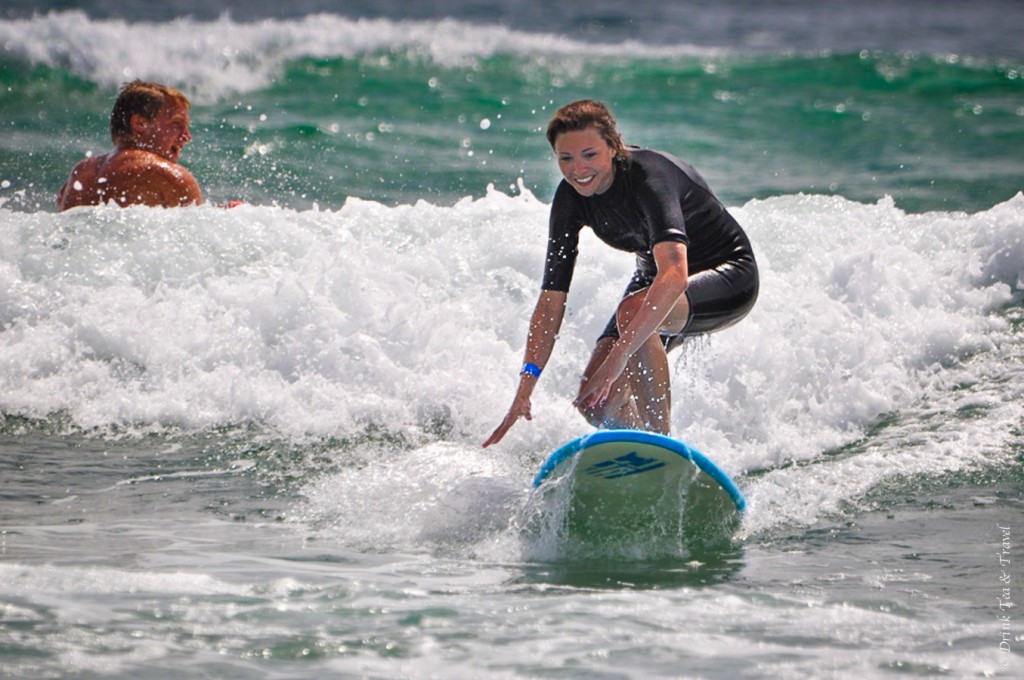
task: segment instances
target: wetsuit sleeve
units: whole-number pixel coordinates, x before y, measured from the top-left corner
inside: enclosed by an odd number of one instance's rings
[[[666,241],[677,242],[690,245],[690,238],[687,232],[682,203],[685,199],[685,194],[692,190],[691,184],[682,173],[676,172],[662,163],[653,163],[643,169],[641,180],[636,188],[638,202],[645,214],[651,247],[658,243]]]
[[[650,237],[651,247],[660,242],[677,242],[689,245],[690,239],[687,233],[686,225],[681,206],[678,190],[672,191],[667,187],[656,185],[650,188],[650,194],[646,200],[641,203],[646,207],[649,228],[651,232]]]
[[[563,292],[568,292],[571,283],[578,251],[578,239],[582,222],[571,196],[565,192],[573,190],[563,181],[558,187],[552,204],[549,221],[549,233],[543,278],[542,289]]]

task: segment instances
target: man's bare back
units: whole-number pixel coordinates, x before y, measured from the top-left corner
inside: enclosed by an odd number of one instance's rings
[[[113,201],[121,206],[138,205],[173,207],[202,203],[201,192],[197,182],[187,169],[152,152],[140,149],[116,149],[106,154],[87,159],[77,164],[57,196],[60,210],[85,205],[97,205]]]

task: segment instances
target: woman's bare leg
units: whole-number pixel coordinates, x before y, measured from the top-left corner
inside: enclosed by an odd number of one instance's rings
[[[653,335],[632,357],[626,369],[638,414],[644,425],[645,430],[666,434],[670,433],[671,396],[669,363],[665,349],[658,335]]]
[[[666,350],[659,334],[655,333],[649,337],[631,358],[624,373],[628,377],[636,411],[644,429],[664,434],[670,434],[671,396],[670,369]],[[620,331],[625,328],[644,303],[646,291],[640,290],[622,300],[617,311],[617,321]],[[680,298],[667,317],[663,327],[671,332],[678,332],[685,324],[689,314],[689,302],[685,295]]]

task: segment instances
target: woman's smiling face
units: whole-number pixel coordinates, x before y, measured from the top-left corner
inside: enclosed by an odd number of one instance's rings
[[[587,197],[603,193],[611,187],[614,179],[614,150],[594,127],[588,127],[581,130],[568,131],[560,134],[555,141],[554,149],[559,168],[565,178],[580,195]]]

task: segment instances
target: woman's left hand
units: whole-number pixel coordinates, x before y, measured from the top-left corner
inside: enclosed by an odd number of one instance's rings
[[[574,403],[576,407],[592,408],[605,402],[609,397],[615,384],[619,379],[625,369],[628,359],[624,352],[619,349],[617,342],[598,369],[581,384],[580,391]]]

